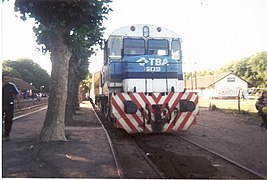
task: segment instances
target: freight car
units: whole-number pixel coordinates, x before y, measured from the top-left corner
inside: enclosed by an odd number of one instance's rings
[[[99,75],[99,81],[96,81],[95,87],[102,88],[95,97],[96,104],[100,107],[107,117],[113,121],[115,127],[124,129],[129,133],[156,133],[187,130],[192,125],[196,123],[196,116],[198,112],[198,97],[196,93],[184,91],[183,83],[181,38],[174,32],[165,28],[152,25],[142,24],[133,25],[122,27],[112,32],[105,43],[104,52],[104,64]]]

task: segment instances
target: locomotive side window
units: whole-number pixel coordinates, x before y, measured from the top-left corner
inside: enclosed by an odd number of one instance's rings
[[[133,39],[127,38],[125,39],[124,39],[123,43],[124,55],[141,55],[145,54],[145,43],[144,39]]]
[[[109,50],[109,58],[112,59],[120,59],[121,57],[122,40],[122,37],[110,37],[108,44]]]
[[[169,47],[168,44],[168,40],[163,39],[159,40],[153,39],[149,39],[148,42],[148,54],[155,55],[165,56],[168,55],[168,51]]]
[[[181,50],[180,41],[178,40],[173,40],[171,44],[172,48],[171,46],[172,58],[175,59],[180,60],[181,58]]]

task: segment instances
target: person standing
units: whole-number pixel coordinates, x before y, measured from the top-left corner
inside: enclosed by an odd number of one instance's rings
[[[267,130],[267,112],[264,111],[263,108],[267,108],[267,91],[264,91],[261,96],[258,100],[255,105],[257,110],[258,110],[259,117],[260,115],[262,119],[262,124],[261,122],[260,127],[264,128],[265,127],[266,132]]]
[[[2,117],[3,119],[5,124],[4,129],[4,136],[3,134],[4,140],[9,140],[11,130],[13,122],[14,112],[14,99],[18,100],[17,101],[17,106],[19,109],[20,105],[19,91],[15,84],[12,83],[7,80],[7,76],[6,75],[2,75]]]

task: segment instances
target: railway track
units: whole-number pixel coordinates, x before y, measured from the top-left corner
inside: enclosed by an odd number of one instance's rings
[[[114,156],[117,160],[117,164],[122,178],[149,178],[158,179],[165,178],[165,176],[149,158],[149,154],[145,153],[139,146],[135,141],[133,137],[125,132],[125,131],[114,128],[111,122],[107,120],[103,114],[95,107],[95,112],[101,123],[105,128],[109,138],[113,150]]]
[[[133,143],[134,147],[138,150],[136,151],[139,151],[142,156],[143,156],[145,160],[151,167],[159,177],[160,178],[165,179],[166,177],[163,172],[158,169],[156,165],[156,164],[153,163],[149,158],[149,154],[143,151],[138,145],[133,138]]]
[[[266,179],[267,177],[251,169],[244,166],[239,163],[224,156],[203,146],[184,137],[177,135],[179,134],[172,133],[174,136],[187,142],[204,150],[212,154],[213,154],[218,157],[232,164],[245,171],[249,173],[256,178]]]
[[[165,176],[165,178],[223,178],[252,179],[262,179],[266,178],[266,177],[250,169],[243,166],[238,163],[223,156],[215,152],[201,146],[183,137],[178,134],[174,133],[175,134],[165,134],[143,135],[136,136],[135,140],[140,148],[147,154],[150,159]]]
[[[115,154],[115,150],[110,137],[107,130],[106,129],[104,125],[98,116],[95,110],[94,111],[94,112],[98,120],[105,132],[106,136],[108,140],[109,145],[112,153],[112,155],[114,159],[115,164],[117,169],[118,176],[121,178],[125,177],[124,176],[121,165],[120,164],[118,160],[116,155]]]
[[[25,100],[21,102],[21,107],[23,108],[19,109],[15,109],[14,112],[14,116],[13,120],[16,120],[20,118],[21,117],[25,116],[34,112],[37,112],[38,110],[47,108],[47,105],[48,99],[44,99],[40,100],[29,100],[27,101]]]
[[[124,171],[125,178],[242,178],[240,179],[247,178],[266,178],[266,177],[246,167],[215,152],[201,146],[200,145],[189,140],[176,133],[166,134],[151,134],[143,135],[145,134],[130,135],[121,130],[115,129],[112,125],[112,123],[107,121],[103,115],[98,111],[97,113],[104,125],[110,135],[111,140],[114,147],[116,156],[120,156],[118,158],[122,167],[122,171]],[[138,167],[143,167],[143,170],[135,170],[141,174],[134,175],[127,170],[132,168],[129,166]],[[149,173],[145,175],[144,171],[148,171],[147,168],[153,171],[154,174]],[[144,162],[140,164],[141,161],[146,161],[146,165],[143,164]],[[137,161],[134,164],[133,161]]]
[[[45,104],[41,105],[40,105],[33,107],[26,108],[21,110],[14,113],[14,116],[13,121],[17,120],[23,117],[34,113],[45,109],[47,108],[47,105]]]

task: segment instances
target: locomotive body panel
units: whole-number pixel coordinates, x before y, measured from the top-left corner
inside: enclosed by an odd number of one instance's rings
[[[183,86],[183,82],[179,81],[176,79],[124,79],[122,85],[123,83],[123,92],[170,92],[172,91],[172,87],[174,92],[181,92],[184,90]]]

